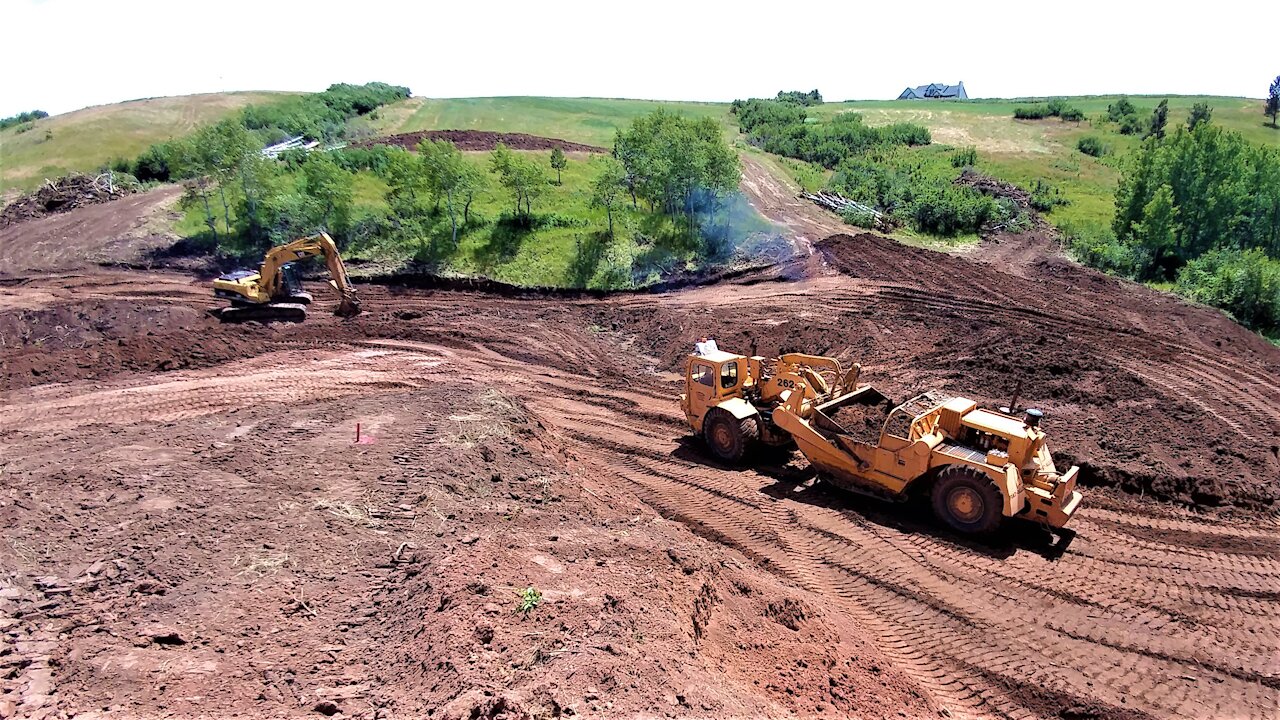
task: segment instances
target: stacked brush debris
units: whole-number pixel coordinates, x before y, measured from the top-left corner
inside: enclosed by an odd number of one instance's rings
[[[117,174],[109,172],[95,176],[72,174],[53,180],[47,180],[36,191],[18,198],[0,213],[0,228],[87,206],[107,202],[138,191],[137,183],[130,178],[126,182]]]

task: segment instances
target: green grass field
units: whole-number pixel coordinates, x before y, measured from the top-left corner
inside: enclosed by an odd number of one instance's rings
[[[370,125],[379,135],[433,129],[470,129],[525,133],[608,147],[612,145],[616,128],[625,128],[631,121],[660,107],[691,116],[708,116],[720,118],[727,128],[732,127],[727,104],[614,99],[516,97],[439,99],[411,98],[379,110],[379,118]]]
[[[46,178],[56,177],[72,171],[90,172],[117,157],[134,158],[151,144],[187,134],[202,124],[216,121],[250,103],[262,102],[289,93],[237,92],[147,99],[87,108],[35,121],[25,132],[21,126],[0,130],[0,193],[33,188]]]

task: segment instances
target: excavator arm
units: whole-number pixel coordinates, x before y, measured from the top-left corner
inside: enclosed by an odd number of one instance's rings
[[[336,245],[328,233],[322,232],[316,235],[305,237],[271,249],[267,252],[260,270],[260,276],[266,295],[273,298],[280,294],[281,268],[287,263],[318,255],[323,256],[330,274],[330,284],[339,295],[340,301],[336,314],[347,317],[360,313],[359,303]]]

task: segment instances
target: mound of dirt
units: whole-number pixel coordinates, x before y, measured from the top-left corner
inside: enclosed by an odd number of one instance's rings
[[[125,184],[117,182],[108,174],[94,176],[72,174],[53,180],[47,180],[34,192],[20,197],[0,211],[0,228],[7,226],[117,199],[136,192],[137,186],[133,183]]]
[[[829,417],[847,431],[856,440],[866,443],[878,443],[886,419],[893,406],[889,400],[873,405],[852,404],[844,406],[834,413],[829,414]]]
[[[471,130],[429,130],[393,135],[364,141],[356,145],[365,147],[384,144],[394,145],[414,151],[423,140],[444,140],[452,143],[463,151],[491,151],[499,142],[514,150],[529,150],[540,151],[558,148],[565,152],[602,153],[610,152],[605,148],[557,139],[519,133],[505,133]]]

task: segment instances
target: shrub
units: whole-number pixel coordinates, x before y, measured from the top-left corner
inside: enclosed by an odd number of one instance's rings
[[[976,232],[987,222],[997,215],[996,203],[991,198],[969,187],[960,187],[945,183],[925,186],[910,204],[906,211],[908,218],[918,230],[942,236],[952,236],[967,232]]]
[[[1280,261],[1270,258],[1261,250],[1220,249],[1209,252],[1190,262],[1180,270],[1177,279],[1176,290],[1187,297],[1225,310],[1241,323],[1254,329],[1273,330],[1280,327]]]
[[[1081,137],[1077,144],[1077,149],[1084,154],[1097,158],[1099,158],[1108,153],[1108,148],[1099,137],[1092,136]]]
[[[978,155],[975,147],[970,146],[959,150],[952,156],[950,161],[952,166],[958,168],[976,166],[978,159]]]
[[[1137,260],[1133,248],[1118,241],[1110,228],[1103,224],[1095,222],[1080,224],[1063,222],[1061,228],[1068,248],[1073,256],[1082,263],[1110,273],[1133,278],[1137,271]]]
[[[1137,114],[1137,109],[1126,96],[1121,96],[1116,102],[1108,105],[1108,120],[1115,122],[1121,122],[1124,117]]]
[[[1079,122],[1084,119],[1084,112],[1076,108],[1067,108],[1060,112],[1059,115],[1060,119],[1065,122],[1066,121]]]
[[[1061,196],[1057,188],[1038,179],[1032,189],[1030,203],[1031,207],[1037,211],[1046,212],[1051,210],[1055,207],[1069,204],[1069,201]]]
[[[841,217],[845,223],[858,227],[868,229],[876,229],[876,217],[871,213],[851,208],[841,212]]]
[[[1014,119],[1043,119],[1051,115],[1050,108],[1046,105],[1033,105],[1031,106],[1024,106],[1014,107]]]
[[[1145,133],[1149,125],[1136,114],[1130,114],[1122,117],[1120,121],[1119,133],[1127,135],[1135,135]]]

